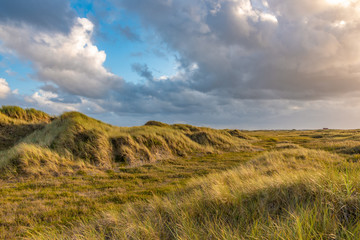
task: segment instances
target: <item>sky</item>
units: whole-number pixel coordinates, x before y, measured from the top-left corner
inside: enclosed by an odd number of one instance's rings
[[[160,0],[0,0],[0,105],[18,105],[25,108],[36,108],[55,115],[68,111],[78,111],[111,124],[121,126],[142,125],[150,119],[170,123],[183,123],[218,128],[259,129],[277,129],[360,128],[360,0]]]

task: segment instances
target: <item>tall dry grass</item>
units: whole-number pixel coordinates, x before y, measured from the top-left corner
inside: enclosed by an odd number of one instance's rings
[[[77,112],[69,112],[64,114],[37,130],[33,130],[23,138],[17,140],[17,145],[13,144],[4,147],[7,151],[0,153],[0,168],[4,170],[9,174],[9,169],[21,169],[16,164],[22,162],[9,159],[15,157],[21,160],[24,156],[33,154],[47,156],[42,158],[35,157],[33,163],[39,169],[37,174],[33,171],[34,176],[40,176],[47,172],[42,166],[53,164],[58,157],[49,157],[56,156],[67,161],[62,161],[62,165],[74,161],[75,165],[71,163],[68,168],[71,169],[82,161],[93,166],[110,169],[118,163],[134,166],[154,162],[159,160],[172,159],[195,154],[218,153],[224,151],[252,151],[251,141],[244,139],[244,134],[238,132],[195,127],[188,125],[148,124],[144,126],[128,128],[111,126]],[[18,117],[11,113],[26,114],[28,111],[2,107],[8,110],[8,114],[21,121],[23,117]],[[61,175],[64,171],[49,171],[55,175]],[[39,158],[43,162],[50,161],[44,164],[35,163]],[[25,171],[11,171],[11,173],[19,174]],[[44,154],[40,154],[38,150],[44,150]],[[9,154],[17,151],[22,154]],[[11,162],[11,166],[4,167]],[[11,125],[11,130],[16,127]]]
[[[206,177],[193,179],[186,188],[166,197],[157,197],[145,203],[129,204],[122,210],[105,212],[98,216],[96,220],[85,222],[73,228],[60,231],[52,230],[42,233],[31,235],[35,239],[355,239],[360,233],[359,221],[360,213],[360,184],[359,165],[352,163],[348,163],[340,156],[323,151],[303,149],[286,150],[269,152],[258,158],[244,165],[222,173],[212,174]]]

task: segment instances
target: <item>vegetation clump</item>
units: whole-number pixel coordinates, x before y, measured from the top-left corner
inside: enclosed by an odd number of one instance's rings
[[[52,176],[68,175],[73,173],[85,167],[84,163],[72,161],[73,160],[66,159],[55,152],[47,148],[40,147],[36,145],[22,143],[9,150],[0,153],[0,157],[2,160],[0,163],[0,167],[3,172],[3,177],[12,177],[16,176],[21,177],[29,177]]]
[[[25,110],[19,107],[13,106],[3,106],[0,109],[0,151],[8,149],[12,147],[22,139],[34,132],[34,131],[42,129],[51,119],[51,117],[45,113],[38,111],[34,109],[27,109]]]
[[[112,126],[91,118],[83,114],[76,112],[66,112],[52,121],[37,128],[33,128],[27,127],[28,130],[22,134],[19,133],[17,138],[12,141],[7,141],[9,136],[7,129],[17,129],[11,125],[10,128],[3,128],[3,136],[0,135],[0,140],[7,144],[2,144],[3,150],[7,149],[16,148],[16,144],[23,143],[38,147],[42,149],[46,149],[63,158],[75,161],[82,161],[96,167],[111,169],[115,165],[119,163],[124,163],[130,166],[134,166],[153,162],[161,160],[172,159],[179,157],[184,157],[196,153],[210,153],[222,151],[234,151],[251,150],[252,146],[249,142],[232,136],[227,133],[220,130],[193,127],[189,125],[182,125],[172,126],[158,122],[152,121],[148,122],[145,126],[129,128],[124,128]],[[20,110],[16,107],[3,107],[4,111],[11,117],[21,119],[27,119],[26,110]],[[16,171],[18,175],[22,171]]]
[[[230,135],[241,139],[249,140],[253,140],[255,139],[251,137],[241,131],[237,129],[232,129],[234,130],[227,130],[227,131]]]
[[[172,126],[174,129],[178,129],[187,133],[195,132],[200,131],[201,131],[201,128],[199,127],[194,126],[187,124],[174,124]]]
[[[42,124],[30,124],[24,123],[20,124],[16,124],[0,123],[0,151],[8,149],[13,146],[19,141],[34,132],[34,131],[42,129],[45,126]]]
[[[280,150],[283,149],[297,149],[302,148],[299,145],[291,143],[285,142],[281,143],[276,144],[276,149]]]
[[[169,126],[168,124],[157,121],[152,121],[154,120],[150,121],[149,121],[145,123],[145,126],[152,126],[165,127]]]
[[[49,115],[41,111],[32,108],[28,109],[24,109],[20,107],[16,106],[2,106],[2,108],[0,108],[0,113],[1,113],[9,117],[14,119],[23,120],[29,122],[49,122],[54,118]]]

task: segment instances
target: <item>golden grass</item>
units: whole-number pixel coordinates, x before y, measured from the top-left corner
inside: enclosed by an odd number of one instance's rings
[[[2,178],[26,177],[55,176],[72,174],[80,170],[90,167],[83,162],[65,158],[47,148],[36,145],[22,143],[6,151],[0,152],[0,169],[2,169]]]
[[[6,179],[0,180],[0,239],[29,239],[29,234],[36,232],[45,232],[50,228],[60,229],[69,228],[76,225],[79,220],[86,221],[93,219],[95,214],[110,209],[119,209],[126,203],[150,199],[155,195],[159,196],[176,190],[193,177],[200,176],[231,168],[256,156],[257,152],[244,152],[240,153],[229,153],[218,155],[209,155],[182,159],[166,160],[151,164],[134,167],[121,166],[115,167],[111,170],[102,169],[98,167],[90,168],[86,165],[74,174],[57,176],[47,175],[42,177],[22,178],[18,176]]]
[[[32,108],[28,109],[23,109],[17,106],[2,106],[0,109],[0,113],[12,119],[17,120],[29,122],[49,122],[54,118],[49,115],[41,111]],[[0,118],[3,119],[3,117]]]
[[[117,127],[106,124],[76,112],[68,112],[46,124],[39,124],[23,117],[0,114],[0,167],[1,171],[0,188],[0,238],[9,239],[23,238],[28,239],[356,239],[360,234],[360,130],[259,131],[219,130],[182,124],[171,125],[153,121],[138,127]]]
[[[252,149],[251,143],[244,139],[244,135],[237,131],[235,136],[231,135],[229,131],[204,128],[191,127],[184,125],[170,125],[151,122],[144,126],[128,128],[115,127],[101,122],[76,112],[69,112],[62,115],[40,129],[29,134],[22,139],[18,139],[18,144],[24,143],[32,146],[38,149],[43,149],[57,155],[61,158],[89,163],[94,166],[111,169],[115,163],[123,163],[134,166],[171,158],[184,157],[196,153],[218,153],[224,151],[247,151]],[[18,151],[18,147],[13,144],[7,147],[14,147],[0,156],[1,167],[10,162],[5,157],[10,152]],[[64,171],[49,171],[56,175],[61,175]],[[22,152],[30,149],[25,147]],[[14,171],[18,174],[24,171]],[[46,172],[46,170],[39,170],[39,172]],[[44,155],[50,157],[48,153]],[[37,167],[41,168],[42,164]]]
[[[72,228],[59,231],[52,229],[47,232],[31,235],[35,239],[341,239],[345,238],[352,239],[360,233],[359,221],[360,211],[360,200],[357,193],[360,188],[358,171],[359,167],[345,161],[338,155],[316,150],[298,149],[268,152],[256,159],[232,170],[194,179],[184,189],[180,189],[176,192],[165,197],[155,197],[147,202],[128,205],[120,210],[106,211],[95,220],[83,222]]]

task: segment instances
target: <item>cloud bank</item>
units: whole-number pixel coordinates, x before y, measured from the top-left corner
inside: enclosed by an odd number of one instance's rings
[[[206,0],[202,1],[182,0],[155,0],[151,1],[131,0],[123,0],[121,6],[138,14],[145,25],[155,28],[167,44],[183,58],[183,68],[189,63],[197,63],[198,70],[189,81],[191,88],[201,92],[238,99],[283,99],[306,100],[318,99],[356,93],[360,90],[359,78],[360,54],[360,42],[356,39],[360,39],[360,2],[349,0],[342,1],[328,0],[283,1],[277,0]]]
[[[27,102],[44,107],[64,110],[75,109],[97,113],[116,114],[131,123],[126,125],[141,124],[150,118],[170,122],[184,122],[222,127],[270,128],[323,127],[323,123],[328,123],[327,127],[340,127],[339,123],[354,127],[360,119],[352,114],[360,108],[357,103],[360,97],[360,1],[356,0],[251,0],[109,0],[115,7],[138,16],[143,25],[143,33],[148,30],[157,35],[170,50],[176,54],[178,63],[177,74],[155,78],[150,63],[132,63],[131,68],[143,81],[125,80],[104,68],[106,53],[98,49],[93,41],[94,25],[88,19],[72,17],[71,11],[61,10],[65,25],[52,32],[35,19],[27,21],[26,15],[22,17],[15,14],[0,17],[0,50],[30,61],[35,71],[35,78],[45,83],[41,90],[26,98]],[[146,40],[139,30],[135,31],[128,26],[116,23],[117,31],[130,41],[139,43]],[[341,120],[339,116],[352,116]],[[54,18],[54,23],[61,21]]]
[[[115,112],[126,113],[141,113],[172,121],[180,121],[217,126],[233,126],[251,128],[292,128],[297,125],[306,128],[329,126],[334,127],[356,127],[359,118],[353,115],[359,107],[356,103],[359,99],[360,81],[360,44],[358,40],[360,36],[360,2],[356,0],[279,1],[275,0],[262,1],[256,0],[205,0],[201,1],[179,0],[154,0],[145,2],[140,0],[113,1],[117,6],[137,14],[142,21],[145,28],[154,29],[168,47],[178,54],[178,74],[155,79],[147,64],[133,63],[133,69],[143,79],[147,81],[143,84],[125,84],[113,105],[107,106]],[[339,118],[339,113],[343,116],[352,116],[352,120]]]
[[[68,32],[76,17],[74,11],[70,7],[69,1],[59,0],[25,0],[27,1],[19,0],[2,0],[0,3],[0,22],[3,23],[18,26],[31,24],[37,28],[43,30],[52,31],[50,32],[57,31]]]
[[[150,118],[172,122],[183,121],[201,125],[245,127],[257,126],[261,128],[278,128],[295,126],[312,127],[320,127],[331,118],[337,119],[336,114],[354,112],[359,106],[353,103],[359,99],[359,71],[356,70],[359,65],[359,44],[356,40],[359,34],[359,3],[355,1],[340,2],[323,0],[315,1],[286,1],[206,0],[202,1],[156,0],[146,2],[138,0],[124,0],[114,2],[117,6],[137,14],[142,19],[144,27],[154,29],[168,46],[172,50],[178,53],[178,72],[174,75],[155,78],[148,64],[140,63],[132,63],[132,70],[136,72],[143,81],[136,84],[128,80],[115,93],[96,103],[106,111],[132,117],[131,123],[138,124]],[[330,126],[336,126],[340,121],[333,121]]]

